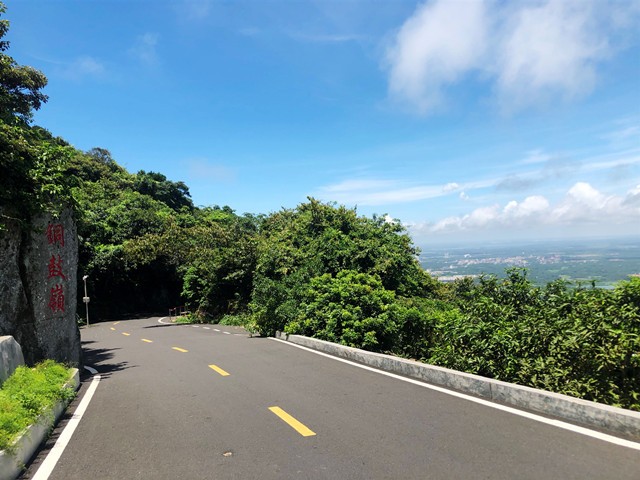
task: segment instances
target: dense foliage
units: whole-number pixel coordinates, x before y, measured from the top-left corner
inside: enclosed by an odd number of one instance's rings
[[[506,278],[484,277],[477,282],[467,279],[447,286],[430,277],[417,263],[417,251],[403,226],[385,216],[362,217],[355,210],[310,199],[296,207],[265,215],[237,214],[229,207],[194,207],[186,184],[174,182],[157,172],[128,173],[102,147],[81,153],[43,129],[29,124],[31,112],[47,99],[40,92],[47,79],[27,67],[20,67],[5,53],[8,43],[0,41],[0,166],[5,186],[0,192],[0,227],[12,220],[27,222],[31,213],[75,205],[80,247],[79,278],[88,274],[93,321],[154,311],[166,315],[169,308],[186,303],[192,320],[240,323],[266,336],[278,330],[314,336],[347,345],[394,354],[486,376],[640,410],[640,278],[621,283],[613,290],[575,287],[559,281],[543,286],[532,285],[524,270],[508,270]],[[0,21],[1,41],[9,24]]]

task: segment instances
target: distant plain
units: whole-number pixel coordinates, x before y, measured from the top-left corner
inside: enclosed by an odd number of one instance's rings
[[[421,249],[420,260],[422,267],[443,281],[450,281],[461,276],[495,275],[502,277],[508,267],[527,267],[529,278],[536,284],[542,285],[560,278],[576,284],[590,285],[593,281],[597,287],[609,288],[619,281],[628,280],[630,275],[640,274],[640,238],[608,239],[573,241],[554,241],[530,243],[494,244],[479,246],[426,246]]]

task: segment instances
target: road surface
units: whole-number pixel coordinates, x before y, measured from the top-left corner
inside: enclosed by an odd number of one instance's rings
[[[51,479],[366,479],[640,479],[640,451],[561,429],[328,358],[273,339],[251,338],[236,327],[161,324],[158,318],[99,323],[81,331],[86,364],[97,368],[101,379],[69,443],[50,474]],[[79,395],[45,447],[22,478],[33,479],[93,380],[87,375]]]

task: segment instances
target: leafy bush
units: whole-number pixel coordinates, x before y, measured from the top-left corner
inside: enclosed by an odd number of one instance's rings
[[[640,310],[637,304],[640,290],[640,278],[620,283],[613,291],[598,289],[571,288],[563,281],[553,282],[542,288],[531,285],[526,277],[526,271],[514,269],[508,272],[507,278],[501,281],[493,277],[482,278],[459,303],[462,315],[441,317],[435,327],[436,331],[429,362],[458,370],[632,409],[640,410]]]
[[[395,339],[399,306],[395,304],[395,293],[385,289],[377,276],[346,270],[338,273],[336,277],[326,274],[312,279],[302,298],[299,314],[295,321],[289,323],[285,328],[286,333],[299,333],[357,348],[385,351],[390,350]]]

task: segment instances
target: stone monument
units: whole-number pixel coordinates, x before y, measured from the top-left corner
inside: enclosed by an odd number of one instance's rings
[[[21,346],[27,364],[32,364],[43,359],[51,359],[77,366],[81,361],[80,337],[76,318],[78,246],[76,226],[70,209],[65,209],[57,216],[42,214],[33,217],[29,225],[4,217],[5,230],[0,231],[0,329],[0,335],[12,335]]]

